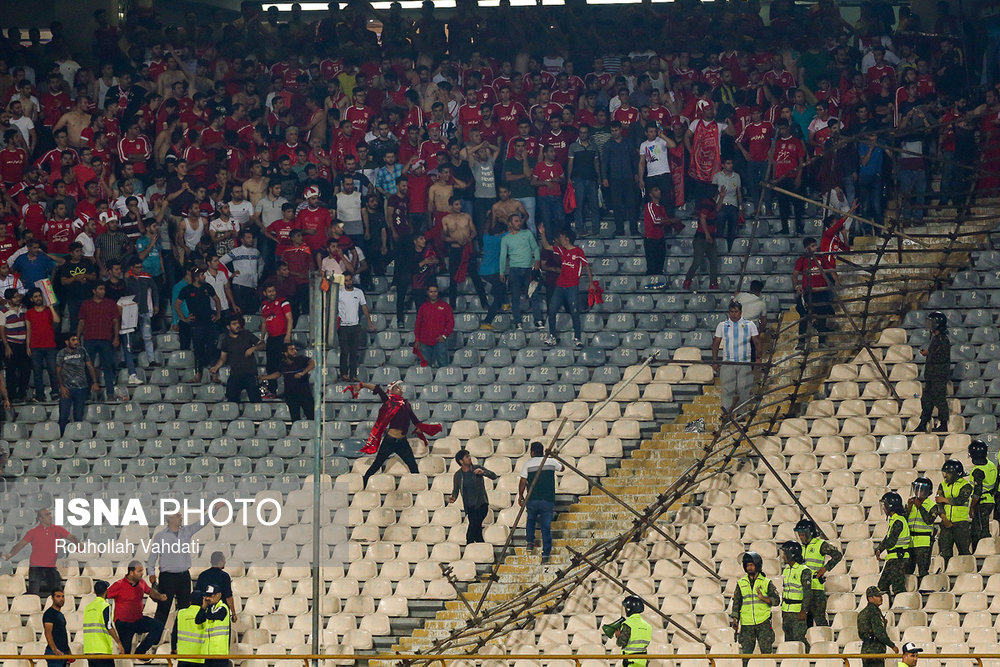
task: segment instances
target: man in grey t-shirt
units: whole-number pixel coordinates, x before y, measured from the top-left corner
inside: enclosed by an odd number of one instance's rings
[[[60,393],[58,421],[61,435],[63,434],[72,414],[72,421],[82,421],[89,392],[99,392],[100,388],[96,372],[86,351],[80,344],[79,336],[74,334],[67,339],[65,348],[59,351],[56,356],[56,373]],[[89,387],[87,382],[88,372],[91,379]]]
[[[467,449],[461,449],[455,456],[455,461],[461,466],[455,472],[453,478],[453,491],[451,496],[447,499],[449,503],[455,502],[461,493],[464,509],[469,523],[466,538],[468,544],[485,542],[482,531],[482,524],[489,510],[489,501],[483,478],[487,477],[494,481],[500,476],[482,466],[473,465],[471,454]]]
[[[472,129],[470,133],[470,145],[463,150],[462,157],[467,157],[475,185],[474,192],[472,217],[478,231],[482,235],[488,214],[497,198],[497,187],[495,171],[495,165],[500,149],[486,141],[481,141],[481,134],[478,129]]]
[[[734,164],[732,158],[727,157],[722,160],[722,170],[713,176],[712,183],[719,189],[716,198],[716,207],[718,211],[718,227],[721,235],[727,239],[728,251],[732,251],[738,228],[740,211],[742,204],[741,180],[739,174],[733,171]]]

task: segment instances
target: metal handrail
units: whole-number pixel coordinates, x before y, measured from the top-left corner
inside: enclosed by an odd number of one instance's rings
[[[227,659],[235,661],[252,660],[302,660],[304,667],[309,667],[310,661],[327,660],[351,660],[355,662],[368,661],[407,662],[415,660],[441,663],[442,667],[447,667],[448,661],[469,660],[530,660],[535,662],[558,660],[574,661],[576,667],[581,667],[581,660],[603,660],[614,662],[622,659],[623,655],[593,654],[506,654],[417,654],[393,653],[389,654],[313,654],[299,655],[277,654],[184,655],[170,654],[157,655],[143,654],[76,655],[68,657],[98,660],[132,659],[153,659],[167,662],[168,667],[174,667],[174,661],[187,660],[192,658]],[[838,659],[843,660],[845,667],[849,667],[849,660],[868,659],[899,659],[899,654],[840,654],[629,654],[630,659],[657,660],[691,660],[708,661],[711,667],[716,667],[716,660],[770,659],[779,662],[785,659],[798,659],[819,660]],[[958,653],[933,653],[932,657],[948,659],[966,659],[976,662],[977,667],[983,667],[983,660],[1000,660],[1000,653],[979,653],[975,655]],[[27,661],[34,667],[36,661],[59,659],[61,656],[0,654],[0,661],[13,660]]]

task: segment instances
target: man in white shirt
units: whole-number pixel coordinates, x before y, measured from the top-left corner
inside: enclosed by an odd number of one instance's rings
[[[375,330],[363,291],[354,286],[354,275],[350,272],[344,272],[344,285],[339,289],[338,302],[338,315],[339,319],[338,338],[340,350],[340,380],[357,382],[360,362],[368,338],[360,323],[360,313],[363,312],[367,323],[367,331],[373,333]]]
[[[245,192],[242,185],[235,185],[232,190],[232,198],[229,203],[230,215],[240,229],[244,228],[249,222],[251,217],[254,213],[254,208],[250,201],[245,198]]]
[[[735,300],[729,303],[728,318],[717,326],[713,340],[712,350],[713,356],[713,370],[719,373],[721,388],[722,423],[727,422],[726,411],[732,411],[749,399],[753,385],[752,360],[752,349],[759,347],[759,337],[756,325],[743,317],[741,303]],[[721,368],[718,362],[720,345],[723,350],[723,364]]]
[[[229,274],[227,269],[221,265],[218,255],[213,252],[207,256],[207,269],[204,274],[204,282],[212,287],[219,300],[222,321],[227,323],[230,315],[239,315],[241,311],[235,304],[229,280]]]
[[[231,217],[229,205],[227,202],[220,202],[217,207],[218,217],[211,221],[208,228],[209,234],[219,256],[224,255],[231,251],[236,245],[236,238],[239,227]]]
[[[84,257],[93,259],[95,254],[95,247],[94,238],[96,234],[96,221],[90,217],[83,223],[83,228],[74,240],[81,243]]]
[[[259,311],[260,303],[257,293],[258,282],[264,270],[264,264],[262,256],[255,246],[255,240],[252,230],[244,229],[240,234],[240,244],[221,257],[220,262],[228,267],[232,274],[232,290],[235,303],[244,314],[255,314]]]
[[[141,194],[134,194],[134,184],[132,180],[128,179],[123,179],[118,184],[120,196],[115,199],[113,205],[114,210],[121,216],[125,216],[129,213],[127,202],[130,197],[134,197],[140,214],[144,219],[150,212],[145,196]]]
[[[728,157],[722,160],[722,170],[713,176],[712,182],[718,189],[715,199],[718,213],[717,225],[721,236],[726,238],[729,252],[731,252],[738,232],[739,219],[742,202],[741,178],[739,174],[734,171],[733,159]]]
[[[673,215],[674,209],[674,194],[673,181],[670,174],[669,157],[668,149],[676,147],[676,143],[653,123],[649,123],[645,129],[647,139],[639,146],[639,183],[640,189],[647,193],[653,186],[659,187],[661,192],[661,202],[667,210],[668,215]]]
[[[364,244],[364,233],[361,209],[362,205],[361,193],[355,189],[355,179],[349,175],[344,177],[340,191],[336,196],[337,201],[336,220],[343,223],[344,232],[359,246]]]

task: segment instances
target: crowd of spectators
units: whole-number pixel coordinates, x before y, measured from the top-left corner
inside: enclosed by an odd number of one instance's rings
[[[117,27],[97,10],[91,53],[73,53],[62,23],[53,22],[48,43],[12,28],[0,42],[0,331],[12,401],[25,400],[30,368],[35,401],[65,396],[56,354],[75,334],[107,397],[113,399],[119,363],[135,386],[159,363],[153,334],[173,330],[195,359],[195,383],[230,365],[228,396],[260,400],[257,375],[235,353],[267,352],[265,396],[273,394],[298,317],[308,311],[309,274],[343,275],[340,377],[355,380],[372,322],[363,290],[390,275],[396,302],[395,328],[411,335],[428,364],[447,365],[454,313],[470,307],[457,288],[469,278],[484,312],[480,326],[491,330],[499,313],[510,311],[515,327],[548,328],[544,342],[557,345],[556,312],[571,314],[573,346],[584,346],[579,317],[593,275],[577,237],[641,237],[651,289],[666,288],[665,261],[682,226],[695,226],[694,251],[682,288],[693,289],[706,259],[709,289],[718,289],[719,257],[732,251],[743,219],[774,205],[784,234],[804,234],[804,194],[873,222],[850,225],[845,241],[883,225],[886,199],[898,191],[910,197],[904,219],[920,219],[931,173],[941,170],[940,205],[967,201],[961,166],[1000,157],[1000,96],[995,88],[970,98],[958,22],[942,7],[931,38],[915,16],[876,2],[863,5],[859,24],[849,25],[831,1],[803,8],[785,0],[770,4],[766,26],[757,2],[629,7],[619,33],[600,30],[608,11],[599,8],[487,12],[463,4],[446,23],[427,5],[415,22],[394,8],[379,16],[381,33],[366,29],[371,7],[356,3],[309,23],[295,5],[287,18],[245,2],[236,21],[188,19],[183,26],[162,26],[155,12],[136,9]],[[246,315],[262,315],[260,336],[243,330]]]

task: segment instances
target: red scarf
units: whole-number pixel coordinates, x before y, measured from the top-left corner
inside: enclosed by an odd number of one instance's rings
[[[454,279],[455,283],[459,285],[465,281],[467,274],[473,247],[471,242],[462,247],[462,253],[458,267],[455,273]]]
[[[719,124],[714,121],[699,121],[692,139],[692,151],[689,168],[689,175],[696,180],[709,183],[712,181],[712,177],[721,170]]]
[[[403,397],[397,394],[388,394],[388,397],[380,408],[376,421],[365,445],[360,451],[365,454],[371,454],[376,453],[379,447],[392,419],[407,403]],[[427,445],[426,435],[436,435],[442,431],[441,425],[435,424],[418,423],[415,428],[418,437]]]

